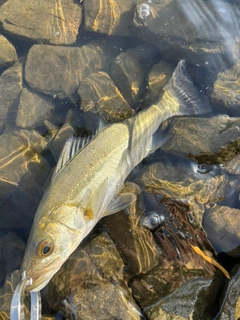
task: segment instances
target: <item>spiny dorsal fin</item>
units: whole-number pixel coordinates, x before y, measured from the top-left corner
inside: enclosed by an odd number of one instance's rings
[[[60,155],[56,166],[53,174],[52,179],[58,174],[60,170],[64,168],[74,157],[77,153],[81,150],[94,138],[96,134],[92,134],[92,135],[84,137],[70,137],[66,142]]]

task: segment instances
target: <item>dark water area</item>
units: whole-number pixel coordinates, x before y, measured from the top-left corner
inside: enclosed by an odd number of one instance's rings
[[[33,222],[40,200],[50,184],[54,169],[67,139],[71,137],[85,137],[85,142],[103,126],[112,125],[135,116],[153,105],[162,105],[168,109],[168,120],[159,121],[160,128],[155,135],[159,141],[157,150],[146,157],[132,170],[126,181],[138,185],[137,200],[125,209],[101,219],[48,284],[41,292],[43,319],[82,319],[86,320],[137,319],[157,320],[162,319],[240,319],[239,289],[240,237],[240,168],[240,80],[240,2],[220,0],[149,0],[145,2],[136,0],[30,1],[0,0],[0,263],[0,319],[10,319],[10,306],[13,293],[21,278],[20,268]],[[175,112],[176,105],[189,105],[199,112]],[[25,318],[29,319],[29,299],[25,296]],[[132,184],[125,184],[126,192],[132,192]],[[138,149],[145,148],[143,137]],[[110,141],[111,137],[106,137],[106,146]],[[180,77],[175,69],[182,72]]]

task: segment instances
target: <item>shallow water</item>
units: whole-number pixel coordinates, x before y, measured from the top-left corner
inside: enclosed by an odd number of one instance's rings
[[[38,204],[49,183],[55,165],[67,138],[73,135],[88,135],[98,129],[100,121],[111,123],[124,120],[158,101],[179,60],[185,59],[188,72],[203,101],[208,97],[213,111],[208,115],[170,118],[163,126],[170,138],[160,149],[146,159],[130,174],[129,179],[135,182],[143,189],[135,208],[130,207],[128,214],[122,212],[104,219],[84,242],[76,256],[66,266],[43,293],[43,313],[54,319],[57,311],[62,311],[67,319],[141,319],[167,319],[166,313],[184,318],[209,319],[217,315],[219,320],[230,314],[229,319],[239,318],[238,298],[234,301],[220,272],[192,251],[190,244],[198,245],[201,250],[211,252],[214,259],[223,264],[235,281],[238,281],[240,205],[239,200],[240,82],[239,1],[216,1],[150,0],[145,2],[125,0],[41,1],[41,5],[33,1],[3,0],[0,4],[0,247],[1,270],[0,275],[0,319],[8,319],[12,291],[17,283],[10,289],[13,279],[5,277],[20,268],[26,243]],[[81,290],[69,297],[75,280],[71,279],[65,289],[59,289],[62,274],[68,274],[70,268],[78,281]],[[193,308],[175,310],[181,295],[189,301],[187,292],[192,289],[196,294],[191,301]],[[99,295],[99,301],[93,304],[94,313],[90,311],[87,296],[94,300],[94,293]],[[115,257],[110,269],[101,265],[101,260],[110,259],[111,254]],[[207,292],[203,309],[198,294],[206,286]],[[231,296],[232,310],[226,304]],[[114,268],[114,263],[118,263],[118,272]],[[84,266],[91,266],[89,274]]]

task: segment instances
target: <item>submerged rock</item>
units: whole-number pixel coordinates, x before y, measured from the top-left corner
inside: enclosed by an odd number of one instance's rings
[[[237,34],[238,27],[235,23],[240,15],[239,6],[220,1],[216,2],[200,0],[187,1],[171,0],[159,1],[161,2],[148,1],[140,3],[136,6],[133,19],[133,24],[137,29],[136,36],[143,40],[158,46],[159,50],[170,60],[176,61],[180,58],[186,58],[190,63],[202,65],[208,64],[209,67],[217,69],[234,60],[233,53],[228,48],[232,43]],[[227,11],[228,19],[225,15]]]
[[[140,103],[140,98],[143,92],[145,79],[145,71],[143,67],[133,54],[126,52],[122,52],[117,56],[113,62],[111,69],[111,76],[121,93],[128,102],[131,107],[137,107]]]
[[[49,46],[47,45],[35,45],[31,47],[28,54],[25,69],[25,78],[29,86],[45,94],[56,96],[61,99],[73,96],[81,81],[90,74],[95,72],[103,68],[108,58],[107,57],[99,46],[90,44],[80,47]]]
[[[15,47],[2,35],[0,35],[0,45],[1,49],[0,56],[0,68],[6,67],[10,65],[18,60],[18,58]]]
[[[240,318],[240,294],[239,290],[240,286],[240,268],[238,264],[237,266],[237,271],[231,280],[228,284],[228,286],[224,286],[222,297],[223,302],[220,308],[220,310],[216,317],[216,319],[221,320],[235,320]]]
[[[39,126],[42,125],[44,120],[46,120],[53,110],[54,109],[54,105],[50,99],[50,98],[35,92],[31,91],[27,88],[24,88],[21,93],[18,108],[16,121],[16,125],[23,128],[32,128],[34,129]]]
[[[84,8],[84,12],[85,28],[90,31],[102,33],[110,35],[115,35],[132,36],[130,28],[132,21],[132,17],[135,3],[141,2],[141,0],[128,1],[124,1],[108,0],[99,2],[98,0],[90,0],[88,1],[83,1]]]
[[[155,320],[164,319],[168,320],[172,319],[181,320],[186,320],[190,319],[197,320],[201,319],[212,320],[216,310],[214,307],[214,302],[215,304],[218,292],[222,284],[213,279],[203,279],[198,277],[185,283],[179,288],[172,293],[161,299],[155,303],[151,305],[144,308],[144,313],[147,315],[148,319]]]
[[[113,318],[131,320],[141,320],[141,312],[132,297],[131,293],[124,280],[124,265],[112,241],[105,231],[96,237],[82,248],[77,249],[69,258],[51,281],[48,289],[47,298],[50,305],[53,309],[61,310],[66,318],[72,318],[90,320],[94,319],[105,320],[112,320]]]
[[[37,131],[18,130],[5,133],[0,136],[0,149],[1,153],[0,168],[0,224],[2,228],[30,228],[36,208],[42,194],[42,187],[45,180],[49,173],[50,169],[49,165],[45,159],[39,154],[46,145],[46,141]]]
[[[148,75],[148,82],[147,80],[148,86],[148,90],[144,98],[144,103],[146,103],[149,105],[153,103],[157,100],[158,100],[162,92],[164,87],[170,79],[173,73],[174,69],[170,64],[162,60],[158,63],[153,66],[150,71]]]
[[[70,44],[75,43],[82,17],[81,8],[78,4],[73,1],[63,0],[59,2],[52,2],[47,0],[43,0],[39,3],[31,0],[29,1],[18,2],[17,0],[8,0],[5,4],[0,7],[0,21],[2,24],[5,31],[15,36],[41,43],[60,44]]]
[[[211,208],[207,209],[204,215],[203,220],[203,227],[207,234],[209,239],[213,245],[217,252],[226,252],[230,256],[236,257],[240,257],[240,233],[239,229],[240,221],[240,210],[232,208],[225,206],[220,206],[216,205]]]
[[[166,142],[161,148],[162,150],[170,152],[179,153],[189,156],[199,161],[199,163],[211,163],[216,164],[231,160],[238,153],[238,148],[240,137],[240,122],[239,118],[231,118],[227,116],[216,116],[211,118],[199,118],[189,117],[175,118],[169,133],[173,135],[173,138]]]
[[[4,71],[0,77],[0,132],[1,132],[7,119],[7,114],[10,108],[13,107],[17,107],[18,99],[19,96],[22,90],[22,65],[19,63],[15,63],[13,66]]]
[[[120,121],[130,117],[133,115],[134,111],[129,105],[113,82],[109,75],[104,72],[100,71],[92,74],[81,82],[78,91],[78,93],[81,99],[81,110],[85,111],[85,112],[89,111],[93,113],[97,113],[103,117],[107,121],[111,121],[112,119],[116,121]]]
[[[4,235],[0,237],[0,259],[1,263],[0,276],[0,282],[1,282],[6,279],[5,278],[7,274],[12,272],[20,267],[23,257],[25,248],[25,244],[23,242],[16,234],[12,232],[9,232]]]
[[[125,264],[126,269],[129,273],[134,275],[147,272],[157,265],[161,259],[158,252],[153,236],[150,231],[142,227],[141,220],[142,215],[144,212],[141,204],[137,203],[132,205],[125,210],[128,212],[121,211],[114,215],[102,219],[102,223],[106,226],[110,236],[113,240]]]

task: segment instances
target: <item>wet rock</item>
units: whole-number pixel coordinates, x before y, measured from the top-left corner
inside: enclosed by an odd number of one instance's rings
[[[137,107],[140,102],[140,98],[143,92],[145,80],[145,72],[143,67],[140,63],[135,56],[127,52],[122,52],[117,56],[113,62],[111,70],[111,77],[117,86],[121,93],[128,102],[131,107]]]
[[[60,46],[34,45],[30,50],[28,54],[25,70],[25,78],[29,86],[43,93],[58,97],[61,99],[73,96],[81,81],[90,74],[104,68],[107,58],[103,51],[99,46],[89,44],[85,46],[72,48]]]
[[[7,274],[12,272],[20,267],[23,257],[25,248],[25,244],[23,242],[15,233],[11,232],[8,233],[0,237],[0,258],[1,262],[0,277],[0,282],[1,282],[6,279],[5,278]]]
[[[4,126],[9,109],[14,106],[17,105],[19,95],[22,89],[22,66],[20,63],[16,63],[5,71],[4,71],[0,77],[0,132],[1,132]]]
[[[130,27],[132,23],[132,19],[135,3],[141,2],[140,0],[130,1],[124,1],[108,0],[100,2],[96,0],[92,0],[83,2],[84,8],[85,28],[90,31],[102,33],[110,35],[115,35],[132,36],[131,32]]]
[[[170,163],[172,162],[155,162],[146,167],[139,176],[140,182],[146,191],[154,193],[160,193],[172,199],[181,200],[184,202],[188,201],[190,204],[194,202],[201,204],[205,204],[218,201],[232,194],[235,190],[238,183],[237,178],[233,180],[228,180],[228,178],[221,170],[217,176],[217,172],[211,171],[211,167],[209,167],[209,172],[203,171],[202,173],[196,164],[185,163],[179,159],[178,162]]]
[[[42,194],[42,186],[50,170],[49,163],[39,154],[46,145],[46,140],[35,131],[19,130],[5,133],[0,136],[0,148],[1,152],[0,171],[0,224],[2,228],[30,228],[36,208]]]
[[[240,216],[240,210],[232,208],[225,206],[218,206],[216,205],[206,211],[203,218],[203,227],[207,234],[209,239],[213,245],[217,252],[225,252],[229,255],[235,257],[240,257],[240,234],[239,230]]]
[[[146,273],[159,263],[161,259],[158,252],[152,233],[147,229],[142,227],[141,218],[145,208],[138,202],[137,205],[133,204],[124,211],[119,212],[101,220],[107,228],[109,235],[113,240],[126,266],[126,270],[130,273],[135,275],[141,273]]]
[[[39,3],[34,1],[20,2],[20,3],[16,0],[8,0],[0,9],[0,21],[2,24],[5,31],[19,38],[28,39],[41,43],[60,44],[70,44],[75,43],[82,17],[81,8],[78,4],[73,1],[63,0],[57,3],[44,0]]]
[[[218,116],[210,118],[197,118],[191,117],[175,118],[169,133],[173,135],[173,138],[166,142],[161,148],[162,150],[189,155],[193,158],[199,161],[199,163],[214,163],[212,164],[221,163],[231,160],[238,153],[238,147],[240,135],[239,131],[240,123],[239,118],[230,118],[226,116]]]
[[[237,35],[235,21],[240,14],[238,6],[233,6],[223,1],[215,2],[207,1],[191,1],[193,2],[174,0],[167,0],[159,2],[142,2],[136,6],[133,20],[133,24],[137,27],[136,36],[145,41],[149,42],[158,46],[160,50],[167,58],[175,61],[180,58],[188,59],[188,62],[202,64],[208,63],[212,67],[218,67],[234,59],[232,52],[228,50],[228,46],[231,46],[233,40]],[[225,15],[228,12],[228,20]],[[232,22],[229,25],[230,18]]]
[[[224,167],[227,172],[231,174],[234,174],[239,175],[240,173],[240,154],[237,155],[229,161],[228,162],[224,164]],[[237,150],[235,149],[235,151],[239,151]],[[234,149],[233,150],[234,152]]]
[[[78,93],[81,99],[81,109],[86,112],[89,111],[93,113],[97,113],[101,115],[106,121],[113,119],[116,121],[120,121],[127,118],[131,117],[133,115],[134,111],[129,105],[113,82],[107,73],[101,71],[92,74],[81,82],[78,91]]]
[[[148,75],[148,81],[147,79],[148,86],[148,90],[144,98],[144,103],[146,103],[149,105],[153,103],[157,100],[158,100],[162,92],[164,87],[167,83],[168,81],[171,77],[173,73],[174,69],[170,64],[165,62],[163,60],[153,66]]]
[[[214,304],[216,301],[218,291],[221,285],[217,280],[209,279],[205,279],[197,277],[185,283],[179,288],[172,293],[165,297],[161,299],[155,303],[144,308],[144,311],[148,318],[154,320],[162,319],[171,320],[169,319],[184,320],[191,319],[195,320],[204,319],[209,320],[213,319],[214,314],[216,310]]]
[[[217,315],[216,319],[221,320],[232,320],[239,319],[240,315],[240,297],[239,293],[240,281],[240,271],[239,266],[240,265],[236,266],[238,270],[229,283],[227,288],[225,287],[223,291],[222,300],[223,298],[223,303],[218,314]]]
[[[0,319],[3,320],[9,320],[10,318],[10,309],[12,297],[15,290],[17,286],[21,280],[21,275],[19,270],[17,270],[7,277],[4,284],[0,289],[0,303],[1,307],[0,312]],[[29,310],[25,304],[24,309],[25,314],[29,316],[30,315]]]
[[[70,123],[66,123],[60,128],[57,127],[52,125],[52,124],[45,120],[45,124],[50,132],[51,129],[50,135],[52,136],[48,144],[48,148],[52,153],[55,160],[57,162],[65,143],[66,143],[67,139],[74,135],[74,129],[71,125]]]
[[[16,50],[12,44],[2,35],[0,35],[0,45],[1,49],[0,56],[0,68],[6,67],[10,65],[18,60],[18,56],[17,55]]]
[[[141,313],[139,309],[132,298],[131,293],[124,281],[124,265],[112,241],[105,231],[82,248],[80,248],[74,252],[52,280],[49,285],[47,297],[49,303],[52,308],[63,311],[66,318],[89,319],[104,319],[104,320],[116,318],[121,319],[141,319]]]
[[[236,114],[238,117],[240,113],[239,111],[240,91],[240,83],[239,79],[240,71],[240,64],[239,62],[232,67],[232,68],[219,73],[215,82],[214,83],[213,90],[210,96],[213,104],[218,104],[225,109],[228,114]]]
[[[27,88],[24,88],[21,93],[18,108],[16,121],[16,125],[23,128],[35,128],[43,124],[43,121],[46,120],[51,113],[54,108],[54,105],[51,100],[47,97],[38,93],[31,91]]]

